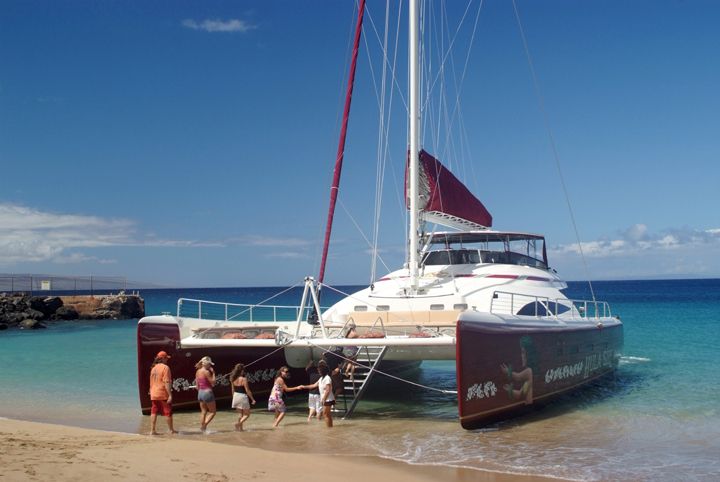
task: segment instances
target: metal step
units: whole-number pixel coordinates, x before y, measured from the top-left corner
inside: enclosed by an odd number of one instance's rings
[[[367,387],[369,382],[374,374],[377,366],[382,360],[387,350],[387,346],[374,346],[370,347],[364,347],[360,349],[355,359],[356,366],[352,377],[343,377],[343,393],[342,397],[345,405],[345,414],[343,418],[349,418],[352,414],[360,399]]]

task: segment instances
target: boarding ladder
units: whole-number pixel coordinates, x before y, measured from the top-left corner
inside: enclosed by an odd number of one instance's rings
[[[366,346],[359,349],[355,362],[355,369],[353,374],[350,378],[343,375],[343,393],[342,397],[345,405],[345,412],[344,419],[350,418],[361,397],[367,388],[370,380],[375,373],[377,367],[385,356],[388,346]]]

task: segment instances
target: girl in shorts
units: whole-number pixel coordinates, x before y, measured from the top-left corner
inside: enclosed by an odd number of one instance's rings
[[[215,383],[215,375],[213,367],[214,364],[209,356],[205,356],[195,365],[196,369],[196,387],[198,391],[198,397],[201,413],[201,431],[205,432],[209,423],[212,421],[216,413],[216,405],[213,391],[213,387]]]
[[[332,408],[335,404],[335,396],[332,389],[332,384],[329,367],[324,361],[320,361],[317,368],[318,372],[320,376],[317,382],[311,385],[301,387],[312,390],[317,387],[320,394],[320,404],[322,408],[321,418],[325,419],[327,427],[333,427]]]
[[[250,417],[250,404],[255,404],[256,402],[254,398],[247,379],[244,365],[241,363],[237,363],[230,375],[232,399],[232,408],[236,409],[239,414],[239,418],[234,428],[239,431],[243,431],[243,423]]]

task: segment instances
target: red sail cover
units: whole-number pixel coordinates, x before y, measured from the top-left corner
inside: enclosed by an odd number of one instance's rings
[[[436,159],[422,149],[420,153],[419,183],[420,207],[423,211],[426,220],[453,227],[492,227],[492,216],[478,199],[447,169]]]

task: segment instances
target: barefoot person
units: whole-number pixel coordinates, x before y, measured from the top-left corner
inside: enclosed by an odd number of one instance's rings
[[[335,404],[335,396],[333,392],[329,367],[322,359],[318,364],[317,370],[320,376],[318,380],[314,384],[300,387],[302,388],[311,390],[315,388],[318,388],[320,395],[320,404],[322,407],[322,411],[320,417],[325,419],[327,427],[333,427],[332,409]]]
[[[322,406],[320,403],[320,393],[317,387],[317,382],[320,377],[316,364],[311,360],[306,367],[309,383],[308,405],[309,411],[308,418],[308,422],[312,420],[315,416],[318,420],[321,418]]]
[[[242,363],[238,363],[234,368],[230,375],[232,400],[232,408],[236,409],[240,415],[235,426],[236,430],[243,431],[243,423],[250,417],[250,404],[255,405],[256,402],[254,398],[247,379],[245,371],[245,367]]]
[[[169,430],[172,434],[178,433],[174,429],[173,425],[172,408],[172,377],[170,369],[167,364],[170,357],[165,351],[160,351],[156,356],[151,369],[150,376],[150,394],[152,406],[151,409],[151,435],[157,435],[156,429],[157,415],[159,413],[166,417]]]
[[[288,387],[285,382],[285,379],[289,378],[289,368],[286,366],[282,366],[279,370],[268,400],[268,410],[276,412],[275,413],[273,428],[277,428],[284,417],[286,412],[286,406],[283,397],[285,392],[290,392],[302,389],[302,386]]]
[[[216,413],[216,404],[213,389],[215,382],[215,375],[213,367],[214,364],[209,356],[205,356],[195,365],[196,369],[196,387],[198,391],[198,397],[201,413],[201,431],[205,432],[207,427],[214,417]]]

